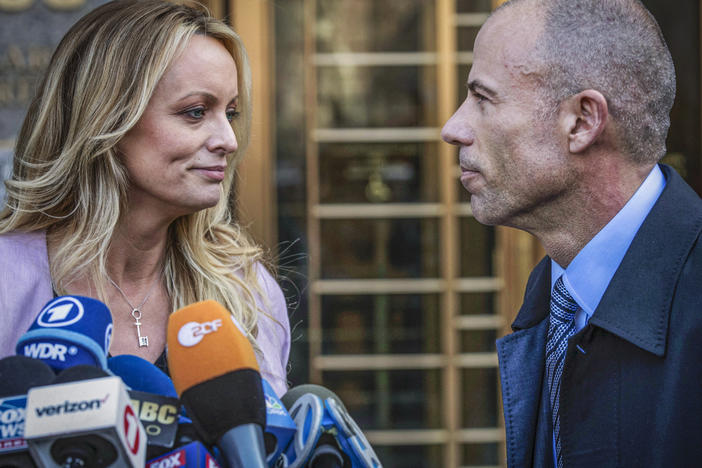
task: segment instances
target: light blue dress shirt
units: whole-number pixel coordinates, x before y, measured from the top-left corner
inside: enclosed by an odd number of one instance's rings
[[[592,316],[637,232],[665,187],[666,181],[661,169],[656,165],[632,197],[607,225],[590,240],[565,269],[553,260],[551,262],[551,289],[560,276],[563,276],[564,285],[579,307],[575,314],[576,333],[584,327]],[[555,439],[554,435],[553,454],[556,461]]]

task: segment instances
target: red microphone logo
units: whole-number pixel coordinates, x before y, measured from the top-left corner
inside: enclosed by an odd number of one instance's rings
[[[123,423],[123,428],[125,437],[128,447],[132,454],[136,455],[138,451],[140,443],[140,437],[138,425],[138,421],[131,406],[127,405],[125,408]]]

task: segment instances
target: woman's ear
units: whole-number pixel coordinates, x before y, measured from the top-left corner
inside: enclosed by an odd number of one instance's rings
[[[563,127],[567,133],[568,146],[571,153],[581,153],[594,144],[597,139],[604,130],[608,120],[608,107],[606,98],[597,90],[587,89],[566,99],[562,107],[561,118]]]

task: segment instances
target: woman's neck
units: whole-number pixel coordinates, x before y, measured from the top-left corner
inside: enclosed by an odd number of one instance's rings
[[[122,226],[116,230],[111,240],[110,247],[107,257],[107,270],[111,278],[119,284],[123,282],[138,283],[161,276],[167,241],[167,227],[147,231],[138,229],[134,226]]]

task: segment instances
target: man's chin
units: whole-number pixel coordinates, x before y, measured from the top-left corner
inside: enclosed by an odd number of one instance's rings
[[[483,203],[482,200],[476,198],[476,195],[471,195],[471,209],[473,217],[480,223],[484,225],[493,226],[502,224],[502,219],[498,210],[488,204]]]

